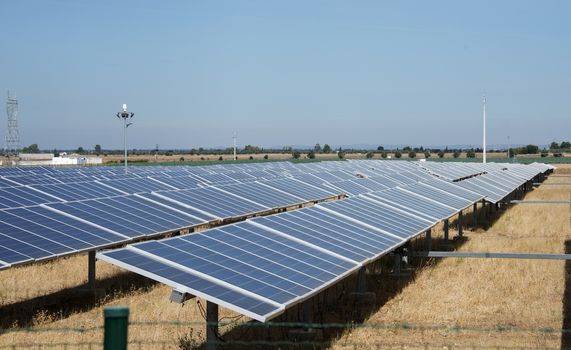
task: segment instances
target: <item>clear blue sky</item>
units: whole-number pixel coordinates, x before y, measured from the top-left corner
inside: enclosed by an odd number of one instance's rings
[[[91,148],[98,143],[105,148],[122,148],[121,122],[114,116],[124,102],[136,113],[133,127],[129,129],[129,145],[134,148],[179,148],[229,146],[233,130],[239,130],[239,144],[253,144],[261,146],[331,144],[413,144],[418,145],[481,144],[481,95],[485,91],[488,97],[489,139],[491,144],[505,144],[509,134],[513,143],[547,143],[553,140],[571,139],[571,1],[265,1],[77,1],[2,1],[0,8],[0,90],[15,89],[20,102],[20,129],[23,146],[38,142],[40,148]],[[1,112],[0,135],[5,133],[5,112]]]

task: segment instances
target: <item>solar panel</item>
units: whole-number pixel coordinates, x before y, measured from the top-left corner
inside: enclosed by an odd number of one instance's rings
[[[473,204],[474,201],[459,197],[450,193],[444,192],[438,189],[434,188],[422,183],[417,183],[401,187],[404,190],[412,194],[419,195],[439,203],[446,205],[455,209],[459,211]]]
[[[347,195],[351,195],[355,196],[360,194],[370,192],[369,189],[354,182],[350,180],[345,180],[343,181],[339,181],[326,184],[326,186],[330,187],[336,192],[340,192]]]
[[[94,182],[82,182],[78,183],[49,185],[34,185],[30,187],[47,194],[51,195],[66,201],[71,201],[89,199],[102,198],[121,195],[125,195],[122,191],[115,190],[104,185]]]
[[[0,209],[9,208],[31,206],[41,204],[61,201],[60,199],[37,191],[29,187],[14,187],[7,189],[8,188],[0,189]]]
[[[282,191],[297,197],[302,198],[307,201],[329,198],[343,194],[338,191],[306,183],[300,181],[292,178],[284,178],[275,180],[261,181],[261,183],[268,186]]]
[[[413,214],[402,211],[380,203],[376,203],[367,199],[358,197],[351,198],[334,202],[322,203],[318,207],[344,216],[347,218],[351,218],[381,230],[384,232],[403,239],[409,239],[431,227],[435,222],[424,219]]]
[[[220,282],[215,281],[211,278],[200,273],[193,272],[181,266],[173,266],[148,256],[143,252],[129,248],[97,254],[99,259],[135,272],[166,284],[179,291],[195,295],[229,308],[262,322],[283,312],[283,308],[278,304],[263,299]]]
[[[197,235],[190,235],[159,241],[141,243],[131,246],[129,250],[135,250],[154,260],[165,262],[170,266],[191,276],[206,276],[216,284],[228,286],[272,305],[276,305],[280,311],[322,290],[333,283],[338,279],[355,271],[358,265],[325,252],[287,238],[280,234],[246,222],[205,231]],[[264,321],[280,313],[262,315],[249,308],[248,313],[257,320]],[[128,263],[122,257],[116,255],[111,257],[124,265]],[[229,300],[227,306],[232,309],[238,310],[234,300]],[[100,259],[112,262],[107,257],[109,253],[99,253]],[[205,299],[213,301],[212,295],[204,293]],[[192,289],[193,285],[184,283],[184,286]]]
[[[402,242],[402,241],[374,230],[361,226],[337,216],[332,215],[315,208],[305,208],[297,211],[264,217],[251,220],[253,222],[278,231],[292,237],[352,260],[356,263],[361,263],[375,258]]]
[[[364,194],[365,197],[394,206],[406,211],[410,211],[428,220],[436,220],[438,221],[449,217],[457,213],[457,210],[449,206],[444,205],[415,194],[410,193],[401,189],[397,188],[374,193]]]
[[[145,192],[149,192],[165,190],[171,190],[176,188],[153,180],[148,178],[137,178],[135,179],[121,180],[101,181],[101,183],[110,187],[121,191],[127,194],[131,194]]]
[[[251,182],[249,183],[245,183],[221,186],[216,186],[220,190],[225,191],[246,199],[250,200],[270,208],[276,208],[292,206],[298,204],[304,203],[306,201],[302,199],[265,185],[255,182]]]
[[[222,219],[252,214],[270,209],[262,205],[216,189],[212,187],[207,188],[193,189],[189,190],[173,191],[154,193],[154,195],[173,202],[196,209],[211,216]]]

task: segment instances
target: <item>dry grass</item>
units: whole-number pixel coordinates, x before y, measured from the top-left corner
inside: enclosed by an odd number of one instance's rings
[[[427,344],[448,344],[458,346],[528,347],[559,348],[562,336],[559,332],[553,334],[531,331],[503,332],[491,332],[477,330],[482,328],[515,327],[521,329],[538,329],[547,327],[557,330],[562,328],[564,313],[562,300],[564,295],[566,282],[565,261],[553,261],[484,259],[455,259],[451,258],[432,263],[421,271],[413,282],[406,287],[395,297],[380,307],[366,322],[396,324],[408,323],[417,325],[467,328],[474,331],[459,332],[442,330],[430,331],[360,329],[346,332],[333,348],[344,349],[347,343],[355,342],[364,343],[361,347],[366,348],[376,343],[393,344]],[[520,205],[509,207],[487,231],[464,231],[468,241],[458,250],[474,252],[528,252],[565,253],[565,243],[571,236],[570,205]],[[570,188],[563,186],[543,186],[527,195],[525,199],[570,199]],[[553,178],[549,182],[567,182],[562,178]]]
[[[347,331],[332,345],[334,349],[353,348],[354,343],[362,344],[357,348],[369,348],[378,343],[384,348],[391,344],[409,344],[405,348],[420,348],[419,344],[435,344],[463,346],[510,346],[559,348],[561,341],[559,332],[552,334],[527,330],[548,327],[558,330],[562,328],[564,312],[562,300],[566,285],[565,263],[561,261],[542,261],[475,259],[445,259],[440,261],[432,261],[419,272],[411,283],[404,287],[369,317],[368,322],[388,325],[405,323],[419,325],[444,327],[437,330],[425,330],[364,328]],[[195,299],[182,306],[168,302],[169,288],[159,284],[146,284],[110,265],[97,262],[99,284],[107,286],[107,297],[101,299],[85,298],[85,305],[66,308],[67,298],[59,298],[59,304],[36,308],[28,324],[47,331],[39,332],[23,332],[18,324],[14,325],[13,332],[0,335],[0,346],[14,344],[100,343],[102,339],[103,309],[109,306],[123,305],[131,308],[131,322],[163,323],[148,326],[140,325],[129,327],[129,338],[133,341],[168,343],[167,348],[177,348],[178,339],[185,337],[201,342],[204,338],[203,317]],[[565,242],[571,235],[569,205],[521,205],[509,207],[488,230],[464,231],[468,240],[458,249],[465,251],[544,252],[559,253],[565,252]],[[44,294],[52,295],[63,289],[70,289],[83,285],[87,274],[87,260],[85,256],[75,256],[42,264],[29,265],[0,272],[0,321],[8,317],[2,311],[41,301]],[[526,199],[570,199],[570,187],[543,186],[527,195]],[[220,317],[236,317],[234,312],[221,308]],[[524,331],[496,331],[497,327],[518,327]],[[84,328],[85,332],[67,332],[62,328]],[[143,344],[141,348],[156,348],[157,344]],[[455,326],[467,329],[463,331],[446,329]],[[168,325],[164,321],[176,321],[180,324]],[[564,178],[548,180],[570,182]]]

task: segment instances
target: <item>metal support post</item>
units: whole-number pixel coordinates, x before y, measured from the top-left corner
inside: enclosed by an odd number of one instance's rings
[[[448,241],[449,239],[449,219],[445,219],[444,222],[444,241]]]
[[[431,243],[432,239],[431,235],[431,231],[429,228],[426,232],[425,241],[426,239],[426,251],[431,251]]]
[[[401,268],[402,256],[400,252],[401,251],[394,251],[394,264],[393,273],[395,277],[399,277],[401,272]]]
[[[463,237],[463,213],[461,210],[458,215],[457,227],[458,231],[458,235],[459,237]]]
[[[96,252],[94,251],[89,251],[88,254],[88,280],[87,284],[89,289],[93,289],[94,290],[96,286]]]
[[[361,267],[358,272],[357,283],[357,293],[362,293],[366,292],[366,269],[365,267]]]
[[[473,220],[473,227],[475,228],[477,225],[477,203],[474,203],[473,206],[473,214],[472,212]]]
[[[218,350],[218,313],[219,309],[217,304],[207,301],[206,310],[207,333],[206,336],[206,346],[207,350]]]

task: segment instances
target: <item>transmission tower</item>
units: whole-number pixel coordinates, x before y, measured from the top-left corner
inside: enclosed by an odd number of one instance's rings
[[[10,91],[8,91],[7,98],[6,106],[7,116],[7,129],[5,139],[5,150],[6,154],[11,155],[17,155],[20,148],[20,139],[19,135],[17,118],[18,110],[18,102],[15,96],[11,96]]]

